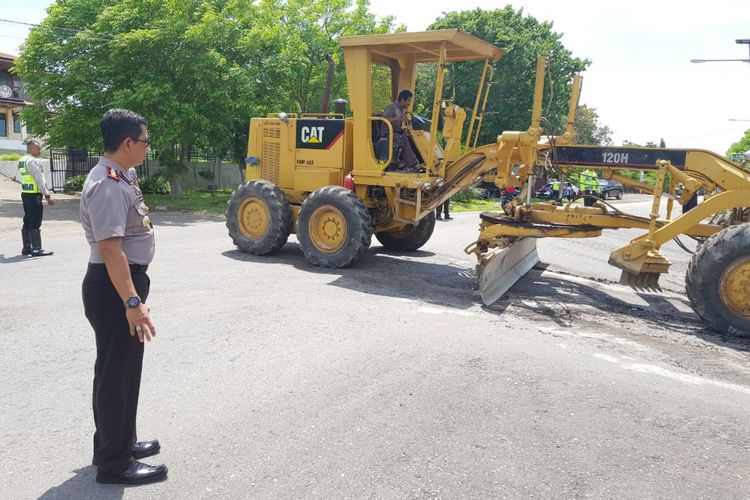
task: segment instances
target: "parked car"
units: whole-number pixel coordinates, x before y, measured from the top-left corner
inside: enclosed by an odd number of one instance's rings
[[[565,182],[562,187],[563,197],[570,199],[577,197],[580,192],[579,188],[569,182]],[[539,188],[535,192],[535,197],[539,198],[552,199],[553,196],[552,191],[552,183],[550,182]]]
[[[607,199],[612,198],[620,200],[623,196],[624,190],[624,186],[617,181],[613,180],[599,180],[599,196],[603,199]]]

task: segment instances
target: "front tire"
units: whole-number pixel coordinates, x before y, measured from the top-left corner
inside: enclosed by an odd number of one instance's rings
[[[370,215],[364,203],[354,192],[339,186],[329,186],[317,190],[310,194],[301,205],[297,226],[297,237],[306,259],[313,265],[329,268],[342,268],[350,266],[358,261],[370,245],[373,229]]]
[[[414,251],[422,247],[430,238],[433,233],[435,225],[435,213],[433,212],[421,220],[417,225],[409,225],[402,229],[397,231],[376,233],[375,236],[380,243],[386,248],[391,250],[406,251]]]
[[[275,184],[265,180],[253,180],[244,183],[233,192],[228,204],[226,215],[226,225],[229,231],[229,235],[240,251],[257,255],[264,255],[271,254],[277,251],[286,243],[292,227],[292,209],[285,195]]]
[[[750,223],[745,223],[731,226],[713,235],[704,242],[693,256],[686,274],[686,286],[687,294],[693,308],[709,327],[719,332],[734,336],[750,336]]]

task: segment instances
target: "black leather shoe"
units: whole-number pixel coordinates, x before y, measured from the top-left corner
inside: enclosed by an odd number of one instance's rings
[[[158,454],[160,451],[160,444],[158,440],[147,441],[139,442],[135,443],[132,448],[132,455],[134,459],[146,458],[147,457]],[[92,465],[99,465],[95,456],[92,460]]]
[[[96,479],[96,483],[115,484],[129,484],[133,485],[140,484],[146,484],[161,481],[167,479],[167,467],[163,464],[157,466],[153,466],[136,461],[133,461],[129,467],[123,472],[114,474],[110,473],[98,473]]]
[[[160,451],[160,444],[158,440],[147,441],[139,442],[135,443],[132,449],[132,454],[133,458],[138,459],[147,457],[158,454]]]

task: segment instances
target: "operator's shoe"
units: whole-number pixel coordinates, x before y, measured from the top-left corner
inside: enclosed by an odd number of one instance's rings
[[[451,216],[447,215],[446,215],[444,219],[447,221],[449,220],[453,220],[453,218]]]
[[[153,466],[139,462],[134,460],[127,469],[119,473],[97,473],[96,480],[97,483],[115,484],[127,484],[134,485],[158,482],[166,479],[168,470],[165,464]]]
[[[435,219],[438,220],[443,220],[443,217],[440,215],[436,215]]]
[[[138,459],[144,458],[158,454],[160,451],[160,444],[158,440],[152,440],[148,441],[137,442],[133,445],[132,450],[132,457],[137,460]],[[98,465],[98,461],[95,456],[92,460],[92,465]]]

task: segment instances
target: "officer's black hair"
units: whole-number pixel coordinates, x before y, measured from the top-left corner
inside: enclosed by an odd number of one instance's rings
[[[104,115],[100,123],[100,127],[104,143],[104,149],[108,152],[115,152],[126,138],[138,139],[142,132],[142,126],[147,127],[149,122],[142,116],[132,111],[124,109],[110,109]]]
[[[403,90],[399,93],[397,101],[399,102],[413,97],[413,93],[411,91],[407,90]]]

